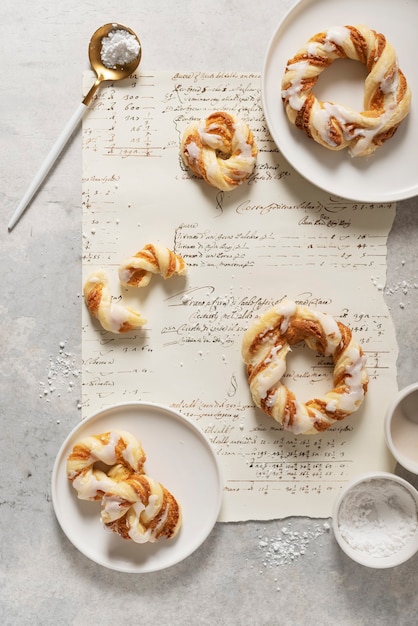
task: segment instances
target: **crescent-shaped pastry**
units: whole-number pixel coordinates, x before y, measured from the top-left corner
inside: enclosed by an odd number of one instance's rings
[[[119,279],[121,284],[125,286],[143,287],[148,285],[153,274],[160,274],[165,280],[176,274],[182,276],[187,273],[187,267],[183,258],[168,248],[157,245],[147,244],[133,256],[126,259],[119,267]]]
[[[104,329],[113,333],[123,333],[140,328],[147,322],[142,316],[131,308],[116,302],[113,302],[109,286],[108,278],[103,271],[97,271],[89,276],[83,287],[85,302],[92,316],[96,318]]]

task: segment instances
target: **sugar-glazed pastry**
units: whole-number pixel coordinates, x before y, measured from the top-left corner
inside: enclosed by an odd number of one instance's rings
[[[373,30],[364,25],[355,26],[335,26],[315,35],[288,61],[281,85],[281,94],[286,112],[290,122],[305,132],[309,137],[330,150],[340,150],[347,147],[352,156],[367,156],[371,154],[394,134],[402,120],[406,117],[410,109],[411,92],[403,73],[399,68],[395,49],[386,39],[384,35]],[[364,93],[364,111],[356,111],[342,104],[318,100],[312,91],[321,73],[338,58],[347,58],[359,61],[365,65],[367,70]]]
[[[141,328],[147,322],[142,316],[131,308],[112,300],[108,278],[104,271],[97,271],[89,276],[84,285],[84,296],[86,304],[92,316],[97,318],[103,328],[108,331],[118,334]]]
[[[111,431],[97,435],[87,436],[75,444],[67,460],[66,470],[68,478],[78,493],[79,498],[85,500],[101,500],[104,494],[113,488],[114,484],[134,473],[142,473],[146,456],[141,444],[136,437],[125,431]],[[98,464],[103,466],[106,471],[95,466]],[[118,474],[113,468],[118,468]],[[113,475],[109,470],[113,469]]]
[[[163,537],[172,538],[177,534],[181,524],[182,518],[180,505],[175,498],[163,485],[144,474],[134,474],[126,479],[115,483],[103,497],[101,519],[105,526],[125,539],[130,539],[137,543],[154,542]]]
[[[368,377],[366,369],[366,358],[361,347],[353,338],[349,328],[326,313],[318,312],[290,301],[285,301],[266,312],[253,323],[244,334],[242,345],[242,355],[247,368],[248,379],[253,400],[258,407],[277,421],[285,429],[297,434],[314,434],[324,431],[337,421],[342,420],[359,408],[366,394],[368,385]],[[334,388],[321,397],[310,400],[305,403],[298,400],[292,391],[283,384],[282,379],[286,372],[286,356],[292,346],[303,341],[310,348],[322,355],[332,357],[334,366],[333,377]]]
[[[214,112],[205,119],[191,123],[183,134],[181,142],[181,154],[184,162],[199,178],[203,178],[209,184],[221,190],[230,191],[234,189],[250,176],[255,166],[257,151],[252,132],[244,122],[234,115],[224,112]]]
[[[176,254],[168,248],[157,245],[147,244],[138,252],[133,256],[126,259],[119,267],[119,280],[123,286],[143,287],[148,285],[153,274],[160,274],[165,280],[176,274],[182,276],[187,273],[187,266],[182,257]]]

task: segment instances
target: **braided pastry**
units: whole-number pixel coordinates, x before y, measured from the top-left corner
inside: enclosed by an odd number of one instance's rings
[[[113,333],[123,333],[140,328],[146,323],[145,319],[131,308],[112,301],[108,280],[106,275],[103,271],[99,271],[92,274],[85,283],[83,288],[85,301],[92,316],[98,319],[104,329]]]
[[[160,274],[164,279],[168,279],[174,274],[185,275],[187,271],[187,267],[182,257],[176,254],[167,248],[152,244],[148,244],[133,256],[127,259],[119,266],[119,279],[122,285],[126,286],[143,287],[149,284],[152,274]]]
[[[115,532],[125,539],[131,539],[137,543],[154,542],[163,537],[172,538],[177,534],[182,522],[181,507],[173,495],[161,484],[146,475],[143,466],[146,460],[146,455],[139,440],[128,431],[112,431],[86,437],[74,445],[67,459],[66,471],[68,479],[77,491],[79,500],[100,500],[102,506],[101,519],[105,527]],[[100,464],[105,469],[100,469],[96,464]]]
[[[113,431],[87,437],[75,445],[67,460],[66,470],[68,479],[72,482],[73,486],[77,491],[79,499],[88,500],[94,500],[101,499],[104,493],[113,487],[114,483],[133,473],[142,473],[146,456],[139,441],[132,435],[125,431]],[[103,471],[94,466],[99,462],[108,467],[117,466],[118,474]]]
[[[405,77],[399,68],[395,50],[382,34],[376,32],[363,25],[334,27],[315,35],[288,61],[282,81],[282,97],[287,115],[290,121],[321,145],[332,150],[339,150],[348,147],[351,156],[366,156],[371,154],[395,133],[399,125],[409,112],[411,99],[411,93]],[[347,58],[360,61],[366,66],[368,74],[365,82],[364,101],[364,111],[358,112],[340,104],[318,101],[312,91],[320,74],[338,58]]]
[[[133,474],[125,480],[116,482],[103,497],[101,519],[105,526],[125,539],[131,539],[137,543],[154,542],[162,537],[171,538],[177,534],[181,524],[181,509],[173,495],[162,485],[145,474]]]
[[[304,306],[300,306],[290,301],[285,301],[263,314],[244,334],[242,346],[242,355],[247,368],[248,379],[252,396],[256,405],[282,425],[284,429],[289,430],[297,434],[314,434],[325,430],[338,420],[342,420],[359,408],[367,391],[368,377],[365,367],[366,359],[362,349],[354,340],[350,329],[327,314],[313,311]],[[322,355],[332,357],[334,365],[333,380],[334,388],[321,397],[302,403],[295,396],[281,381],[286,371],[286,355],[291,350],[291,346],[303,341],[308,347]]]
[[[245,123],[235,116],[224,112],[215,112],[205,119],[191,123],[184,133],[181,142],[181,153],[184,163],[199,177],[220,190],[229,191],[234,189],[250,176],[255,166],[257,151],[252,132]]]

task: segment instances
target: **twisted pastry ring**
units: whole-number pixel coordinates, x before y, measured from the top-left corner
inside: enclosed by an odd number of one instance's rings
[[[66,470],[68,478],[78,493],[79,498],[85,500],[98,500],[119,480],[128,474],[143,472],[143,466],[146,456],[140,442],[127,431],[111,431],[102,434],[90,436],[83,439],[74,446],[67,460]],[[94,466],[99,462],[108,467],[118,466],[119,470],[118,475],[104,471]]]
[[[154,542],[162,537],[171,538],[177,534],[181,524],[181,509],[176,499],[163,485],[144,474],[133,474],[124,480],[116,481],[103,497],[101,519],[105,526],[125,539],[131,539],[137,543]]]
[[[205,119],[191,123],[182,136],[181,145],[181,153],[184,163],[199,177],[220,190],[229,191],[235,188],[248,178],[255,166],[257,151],[252,132],[245,123],[235,116],[225,112],[214,112]]]
[[[315,434],[325,430],[337,421],[343,419],[358,409],[362,402],[367,391],[368,377],[365,367],[366,361],[362,348],[354,340],[350,329],[327,314],[314,311],[290,301],[285,301],[263,314],[244,334],[242,346],[242,356],[246,365],[251,394],[256,405],[282,425],[284,429],[289,430],[297,434]],[[303,341],[308,347],[322,355],[332,357],[334,365],[333,381],[334,387],[322,397],[312,399],[305,403],[299,402],[295,396],[281,381],[286,371],[286,355],[291,350],[290,346]]]
[[[351,156],[366,156],[371,154],[395,133],[399,125],[409,112],[411,97],[411,93],[403,72],[399,69],[395,50],[382,34],[376,32],[363,25],[334,27],[315,35],[287,63],[281,86],[281,93],[287,115],[290,121],[318,143],[332,150],[339,150],[348,147]],[[348,58],[362,62],[366,66],[368,74],[365,82],[364,101],[364,111],[358,112],[340,104],[319,101],[312,92],[313,88],[322,72],[338,58]]]
[[[143,287],[148,285],[151,279],[152,274],[160,274],[164,279],[168,279],[174,274],[185,275],[187,271],[187,267],[183,258],[168,248],[151,244],[147,244],[138,252],[133,256],[125,260],[119,267],[119,279],[122,285],[126,286]]]
[[[101,519],[105,527],[126,539],[131,539],[137,543],[154,542],[162,537],[171,538],[177,534],[182,522],[181,507],[173,495],[162,485],[145,474],[143,466],[147,457],[139,440],[127,431],[110,431],[97,435],[88,436],[74,445],[67,459],[66,471],[68,479],[77,491],[79,499],[92,501],[100,500],[102,505]],[[106,468],[103,470],[96,466],[97,462]]]
[[[83,286],[84,298],[91,315],[97,319],[105,330],[115,333],[123,333],[140,328],[147,322],[142,316],[131,308],[112,301],[108,278],[103,271],[97,271],[90,275]]]

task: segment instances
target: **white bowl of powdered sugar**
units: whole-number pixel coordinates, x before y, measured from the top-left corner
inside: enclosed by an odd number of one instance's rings
[[[360,564],[373,568],[387,568],[399,565],[413,556],[418,550],[418,491],[407,481],[393,474],[382,472],[364,475],[350,482],[341,492],[334,505],[333,518],[333,531],[338,544],[349,557]]]

